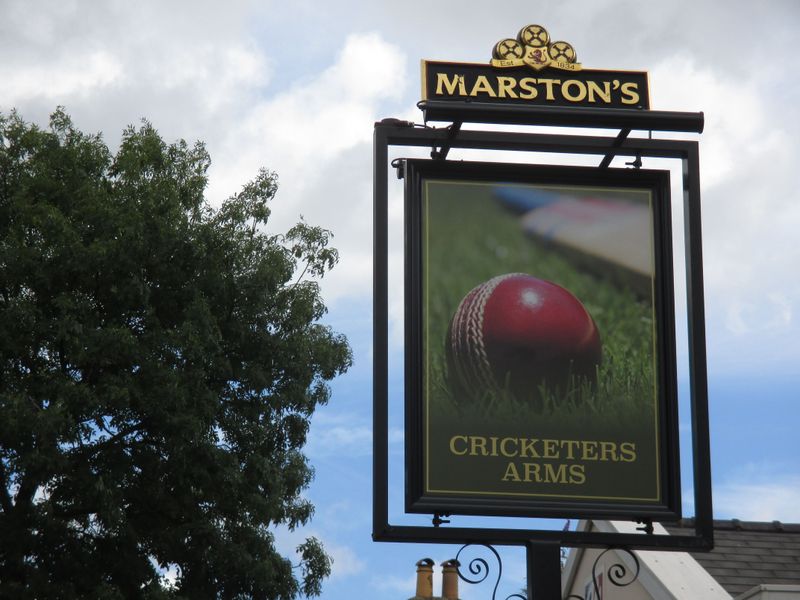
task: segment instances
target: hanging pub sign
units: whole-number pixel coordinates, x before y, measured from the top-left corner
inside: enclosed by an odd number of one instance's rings
[[[578,517],[613,516],[677,518],[680,514],[669,171],[665,171],[409,159],[404,162],[406,217],[406,507],[409,512]]]
[[[698,140],[660,139],[653,132],[703,133],[704,113],[651,110],[647,72],[584,69],[572,44],[554,39],[542,25],[527,25],[513,38],[498,40],[486,64],[422,61],[422,124],[390,117],[375,123],[373,153],[374,209],[373,316],[373,540],[382,541],[526,546],[530,597],[556,597],[559,593],[559,546],[704,551],[714,548],[704,310]],[[404,464],[404,523],[390,521],[400,471],[392,467],[390,424],[396,424],[395,386],[390,384],[390,299],[396,297],[390,260],[392,168],[404,187],[403,231],[404,253]],[[685,470],[691,474],[693,532],[676,536],[658,532],[653,521],[671,522],[682,518],[681,436],[692,438]],[[620,532],[541,528],[532,519],[612,519],[642,524]],[[685,262],[685,311],[676,317],[674,265]],[[679,416],[691,429],[679,436],[678,371],[688,374],[679,398],[689,409]],[[673,215],[684,242],[673,252]],[[551,128],[536,131],[495,127],[508,124]],[[675,337],[686,334],[686,352],[678,356]],[[478,524],[459,515],[485,516]],[[572,127],[576,136],[551,130]],[[430,149],[430,159],[419,158],[422,148]],[[588,129],[618,130],[614,136]]]
[[[649,86],[646,72],[599,70],[585,69],[577,61],[576,51],[570,43],[563,41],[552,41],[546,28],[533,24],[522,28],[516,38],[503,39],[494,46],[491,62],[487,64],[422,61],[422,100],[450,100],[523,105],[574,107],[627,108],[649,109]]]

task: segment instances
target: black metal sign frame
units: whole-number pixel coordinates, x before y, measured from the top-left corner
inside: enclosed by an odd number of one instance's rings
[[[621,115],[623,132],[617,137],[573,136],[509,132],[461,130],[457,127],[437,129],[416,127],[409,123],[390,119],[376,124],[374,134],[374,248],[373,479],[373,537],[374,541],[397,542],[461,543],[466,541],[498,545],[530,545],[532,541],[570,546],[620,546],[644,549],[705,550],[713,548],[713,529],[704,316],[698,143],[692,141],[627,138],[630,129],[650,130],[654,117],[663,120],[667,130],[681,129],[681,124],[670,125],[672,116],[684,123],[697,123],[702,131],[702,113],[674,113],[654,115],[650,112],[632,110]],[[649,535],[614,533],[489,528],[440,527],[437,514],[431,526],[394,525],[389,522],[388,475],[388,215],[387,211],[389,146],[410,147],[459,148],[605,156],[599,168],[606,167],[612,156],[650,157],[680,160],[682,165],[687,297],[695,530],[694,535],[673,536],[653,534],[651,525],[643,528]],[[587,126],[577,112],[578,126]],[[561,115],[562,124],[571,117]],[[547,117],[537,115],[539,122]]]

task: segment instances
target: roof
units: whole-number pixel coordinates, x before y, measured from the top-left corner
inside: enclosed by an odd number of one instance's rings
[[[768,522],[748,522],[735,520],[714,520],[714,549],[710,552],[691,552],[691,556],[731,595],[736,596],[745,592],[758,585],[789,585],[800,586],[800,524],[785,524],[778,521]],[[664,524],[665,529],[672,534],[690,534],[694,526],[693,519],[687,519],[674,524]]]
[[[625,598],[652,598],[678,600],[731,600],[730,594],[688,553],[671,551],[635,551],[639,568],[633,563],[633,558],[625,551],[612,550],[617,555],[614,561],[623,567],[622,575],[617,574],[616,578],[628,581],[629,577],[623,573],[637,574],[633,582],[621,584],[626,587]],[[591,577],[592,565],[602,550],[590,548],[572,548],[562,573],[562,591],[565,596],[571,593],[581,593],[581,587],[587,577]],[[582,520],[577,525],[578,530],[596,530],[604,532],[639,533],[636,523],[626,521]],[[669,533],[658,523],[653,523],[654,533],[663,535]]]

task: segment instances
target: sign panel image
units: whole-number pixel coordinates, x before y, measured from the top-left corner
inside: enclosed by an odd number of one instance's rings
[[[406,448],[407,474],[406,507],[409,512],[500,515],[678,517],[679,497],[669,190],[669,172],[413,160],[405,162],[406,194]]]

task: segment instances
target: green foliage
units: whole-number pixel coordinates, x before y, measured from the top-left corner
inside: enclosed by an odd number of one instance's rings
[[[314,508],[301,494],[314,475],[302,451],[313,409],[329,399],[328,381],[348,368],[352,358],[345,338],[318,322],[325,311],[317,283],[305,275],[320,277],[338,261],[327,231],[301,223],[282,236],[263,232],[277,188],[276,174],[264,171],[215,211],[203,200],[209,157],[202,144],[165,144],[150,124],[125,129],[119,151],[114,156],[99,137],[77,131],[64,111],[57,110],[46,131],[25,122],[15,113],[0,116],[0,540],[0,598],[289,598],[320,593],[321,580],[330,573],[330,560],[313,537],[299,547],[300,566],[276,552],[271,531],[278,523],[293,528],[309,522]],[[178,574],[172,585],[163,578],[166,568]]]

